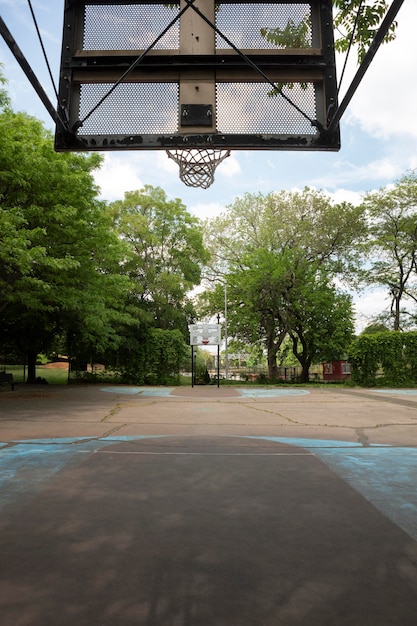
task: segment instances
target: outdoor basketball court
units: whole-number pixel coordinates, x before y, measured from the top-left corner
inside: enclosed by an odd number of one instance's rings
[[[2,625],[62,624],[231,625],[413,625],[417,592],[417,395],[413,392],[388,392],[219,387],[170,388],[18,386],[16,392],[0,392],[1,548],[0,610]]]

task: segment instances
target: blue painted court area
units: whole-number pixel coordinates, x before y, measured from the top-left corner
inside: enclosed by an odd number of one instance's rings
[[[48,483],[59,471],[80,463],[85,456],[96,452],[103,447],[119,442],[143,438],[141,437],[110,437],[105,439],[73,438],[27,440],[8,443],[0,443],[0,510],[18,499],[23,502],[31,498],[44,488]]]
[[[101,388],[101,391],[111,393],[131,395],[138,395],[138,394],[149,397],[165,397],[170,396],[174,389],[166,387],[162,388],[136,387],[109,387]]]
[[[288,388],[287,389],[277,388],[273,389],[269,388],[257,388],[234,388],[243,398],[268,398],[290,396],[299,396],[309,394],[307,390]],[[111,393],[134,395],[140,395],[148,397],[170,397],[175,388],[160,388],[138,387],[125,387],[115,386],[101,388],[101,391]]]
[[[301,447],[309,450],[360,493],[380,511],[404,530],[417,542],[417,448],[409,447],[394,447],[386,445],[372,445],[366,448],[358,443],[333,440],[313,440],[301,438],[249,437],[253,439],[264,439]],[[0,509],[16,502],[28,502],[48,484],[59,471],[78,464],[89,454],[93,454],[105,447],[120,442],[126,442],[149,438],[154,436],[114,436],[105,438],[77,438],[29,440],[0,444]],[[169,437],[161,434],[160,438]]]
[[[404,530],[417,541],[417,447],[397,447],[375,444],[365,447],[358,443],[330,440],[315,440],[296,438],[265,437],[264,439],[299,446],[311,451],[376,507],[380,511]]]
[[[289,388],[287,389],[253,388],[242,388],[237,390],[241,396],[245,398],[269,398],[291,396],[298,396],[310,394],[307,390]]]
[[[315,452],[322,460],[368,500],[379,510],[404,530],[417,541],[417,448],[397,447],[369,447],[353,450],[328,449],[322,448],[319,453]]]

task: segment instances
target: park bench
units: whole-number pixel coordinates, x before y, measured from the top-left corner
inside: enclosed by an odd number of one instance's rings
[[[4,372],[0,372],[0,385],[10,385],[13,392],[14,388],[13,374]]]

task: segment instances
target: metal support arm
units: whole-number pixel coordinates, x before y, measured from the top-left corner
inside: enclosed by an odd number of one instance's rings
[[[361,64],[344,97],[331,120],[327,129],[330,134],[336,128],[349,104],[361,81],[369,67],[376,53],[388,32],[390,27],[394,21],[396,16],[404,1],[405,0],[393,0],[391,5]]]
[[[57,112],[29,64],[0,15],[0,32],[4,40],[34,89],[52,118],[56,125],[60,127],[65,131],[67,130],[67,126],[59,116]]]

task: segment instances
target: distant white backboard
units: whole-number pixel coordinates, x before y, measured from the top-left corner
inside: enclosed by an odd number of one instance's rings
[[[202,323],[198,324],[193,324],[189,325],[190,339],[190,346],[207,346],[220,345],[221,341],[221,328],[220,324],[207,324]]]

